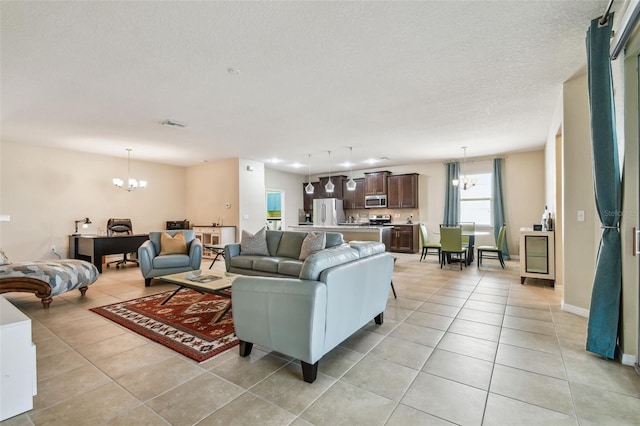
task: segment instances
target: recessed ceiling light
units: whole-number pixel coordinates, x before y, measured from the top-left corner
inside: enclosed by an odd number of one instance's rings
[[[296,162],[290,165],[292,166],[290,167],[297,168],[295,169],[303,167],[304,165],[297,162]]]
[[[235,68],[228,68],[227,70],[229,74],[236,76],[241,74],[241,71],[239,69]]]
[[[182,122],[181,122],[174,120],[169,119],[165,120],[160,123],[162,126],[173,127],[178,127],[183,128],[187,126],[187,124]]]

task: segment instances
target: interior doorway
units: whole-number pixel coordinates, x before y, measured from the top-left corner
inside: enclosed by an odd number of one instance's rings
[[[276,190],[266,189],[266,207],[267,207],[265,223],[269,230],[280,230],[284,229],[284,201],[285,191],[281,190]]]

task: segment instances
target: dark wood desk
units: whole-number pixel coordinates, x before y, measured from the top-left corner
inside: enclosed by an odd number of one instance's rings
[[[87,235],[69,236],[69,257],[76,259],[86,260],[94,264],[100,273],[102,273],[102,259],[104,255],[131,253],[136,252],[140,246],[148,239],[148,234],[138,234],[136,235],[108,236]]]

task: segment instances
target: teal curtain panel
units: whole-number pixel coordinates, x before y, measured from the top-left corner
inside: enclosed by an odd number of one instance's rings
[[[446,176],[445,203],[443,224],[447,226],[454,226],[458,224],[460,215],[460,192],[459,187],[454,186],[452,183],[452,179],[459,179],[460,166],[460,162],[452,162],[446,164],[447,171]]]
[[[592,20],[587,35],[587,63],[591,126],[591,138],[594,184],[596,206],[603,230],[597,256],[587,333],[586,349],[607,358],[614,358],[618,337],[622,280],[621,261],[621,243],[619,226],[621,206],[621,179],[615,127],[615,119],[610,57],[610,39],[613,23],[613,13],[607,23],[601,26],[598,22],[600,18]]]
[[[492,200],[493,224],[495,240],[497,245],[500,229],[506,222],[504,212],[504,208],[502,184],[502,169],[503,159],[497,157],[493,162],[492,193]],[[507,240],[505,237],[502,250],[503,260],[510,260],[508,248]]]

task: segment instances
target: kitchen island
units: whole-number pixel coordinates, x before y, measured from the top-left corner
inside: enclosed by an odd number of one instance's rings
[[[390,251],[391,241],[391,232],[394,226],[376,225],[367,225],[350,224],[346,225],[333,226],[313,225],[288,226],[288,230],[310,232],[338,232],[342,234],[345,242],[352,241],[376,241],[385,243],[386,251]]]

